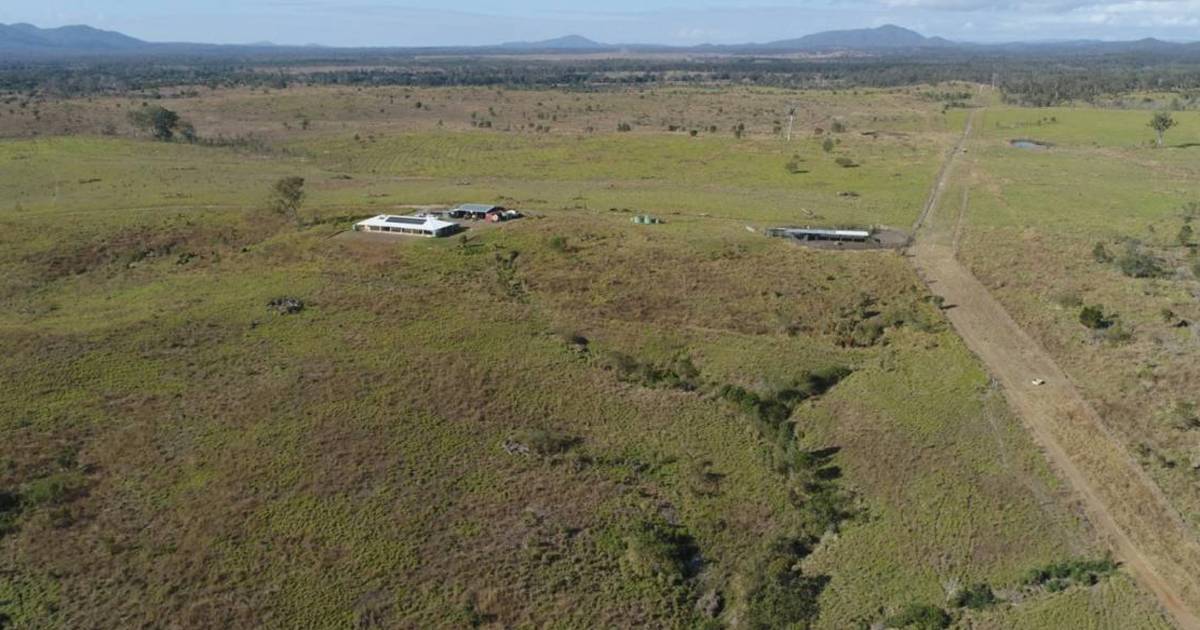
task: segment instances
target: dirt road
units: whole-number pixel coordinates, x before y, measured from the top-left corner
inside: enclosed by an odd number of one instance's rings
[[[973,112],[959,141],[943,167],[916,226],[916,241],[910,252],[914,266],[934,294],[944,297],[947,317],[967,344],[1001,385],[1010,404],[1041,447],[1061,478],[1073,488],[1093,528],[1110,546],[1116,558],[1143,587],[1155,595],[1168,615],[1182,628],[1200,630],[1200,545],[1161,491],[1112,434],[1047,352],[1014,321],[987,289],[956,258],[957,235],[968,198],[964,189],[960,204],[942,200],[961,164],[978,112]],[[1034,385],[1033,379],[1044,379],[1045,385]]]

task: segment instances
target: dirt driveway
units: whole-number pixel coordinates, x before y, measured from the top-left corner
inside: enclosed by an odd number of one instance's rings
[[[961,200],[942,198],[948,184],[959,169],[977,112],[970,116],[961,140],[947,159],[917,225],[915,245],[910,249],[913,265],[934,294],[944,297],[947,317],[967,344],[1001,385],[1007,399],[1046,454],[1057,474],[1073,488],[1092,526],[1111,548],[1115,556],[1143,587],[1155,595],[1166,612],[1181,628],[1200,629],[1200,544],[1160,490],[1112,434],[1047,352],[1014,321],[987,289],[956,258],[957,237],[969,198],[964,191]]]

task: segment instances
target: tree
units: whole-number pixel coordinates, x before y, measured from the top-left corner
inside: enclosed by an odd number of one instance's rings
[[[305,198],[304,188],[305,178],[292,176],[280,179],[273,185],[272,190],[270,204],[271,209],[280,214],[287,217],[300,226],[299,210]]]
[[[1185,224],[1181,227],[1177,237],[1181,246],[1189,246],[1194,235],[1194,231],[1190,224]]]
[[[827,137],[823,141],[821,146],[823,151],[827,153],[831,152],[834,148],[835,143],[832,139]]]
[[[136,111],[130,112],[129,117],[132,124],[151,133],[155,139],[162,141],[168,141],[172,139],[176,131],[180,129],[181,119],[177,113],[160,106],[148,106]],[[185,130],[189,131],[189,136],[194,139],[194,132],[190,124],[186,124]]]
[[[1148,125],[1157,133],[1157,146],[1163,146],[1165,132],[1176,125],[1177,123],[1170,113],[1164,111],[1160,111],[1155,113]]]

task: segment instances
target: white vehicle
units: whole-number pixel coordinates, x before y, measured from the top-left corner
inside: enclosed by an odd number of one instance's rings
[[[1033,379],[1031,383],[1035,386],[1041,386],[1045,384],[1047,382],[1043,379],[1038,378],[1040,379]]]

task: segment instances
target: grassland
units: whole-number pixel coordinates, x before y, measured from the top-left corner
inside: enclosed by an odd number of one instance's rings
[[[830,629],[878,622],[913,602],[949,608],[962,627],[1162,628],[1166,622],[1121,572],[1057,592],[1022,584],[1034,568],[1103,554],[1052,473],[901,256],[893,252],[817,253],[747,232],[743,225],[782,222],[911,224],[957,123],[908,91],[864,94],[680,91],[643,94],[504,93],[515,105],[496,121],[575,103],[567,119],[540,133],[469,126],[497,95],[488,91],[294,90],[168,99],[209,135],[259,133],[262,142],[200,147],[113,135],[56,137],[57,111],[69,111],[82,131],[103,124],[114,102],[46,103],[43,136],[0,141],[0,194],[12,207],[0,207],[0,432],[11,448],[1,460],[0,614],[17,627],[207,626],[274,627],[753,626],[771,541],[794,537],[821,498],[847,509],[802,558],[803,584],[816,584],[815,608],[797,622]],[[535,211],[532,218],[448,240],[382,244],[332,238],[354,218],[405,204],[495,199]],[[727,385],[770,397],[832,367],[850,371],[838,384],[787,409],[787,451],[822,461],[817,479],[799,483],[753,416],[722,398]],[[300,229],[263,210],[270,183],[286,174],[306,177],[309,194]],[[986,582],[1003,601],[980,610],[953,609],[946,599],[958,586]],[[810,102],[792,145],[771,134],[779,108],[796,99]],[[823,151],[811,128],[839,118],[848,126],[830,154]],[[609,117],[651,121],[626,134],[585,118],[588,106]],[[303,312],[279,316],[265,305],[284,294],[304,300]],[[668,118],[720,133],[672,133],[658,126]],[[666,225],[634,226],[625,210],[661,214]],[[682,565],[662,555],[667,544],[688,549]],[[783,165],[797,153],[807,173],[790,174]],[[744,117],[752,131],[737,139],[728,127]],[[420,99],[435,111],[382,105]],[[862,162],[858,169],[835,166],[839,154]],[[715,619],[700,610],[717,595]]]
[[[1200,344],[1196,326],[1200,291],[1194,247],[1182,244],[1178,236],[1188,219],[1188,204],[1200,200],[1195,188],[1200,120],[1192,111],[1174,114],[1180,125],[1168,134],[1165,148],[1154,148],[1147,112],[1084,110],[1014,110],[987,111],[974,149],[969,208],[962,246],[965,258],[1019,320],[1056,356],[1118,435],[1172,499],[1183,518],[1200,532],[1200,495],[1196,485],[1200,438],[1189,422],[1188,411],[1196,401],[1196,359]],[[1154,278],[1130,278],[1119,266],[1131,247],[1157,261],[1160,271]],[[1092,332],[1080,324],[1079,313],[1083,305],[1101,304],[1118,324],[1106,331]],[[1030,137],[1054,144],[1048,151],[1022,151],[1006,146],[1010,137]],[[1113,262],[1097,261],[1096,245],[1113,252]]]

